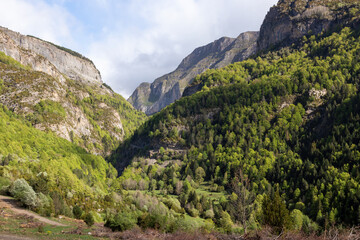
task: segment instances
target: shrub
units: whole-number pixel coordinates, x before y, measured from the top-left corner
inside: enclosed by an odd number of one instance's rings
[[[144,229],[149,228],[155,229],[158,230],[165,230],[167,226],[170,222],[167,216],[165,215],[158,214],[154,214],[144,213],[138,220],[138,225]]]
[[[10,189],[10,194],[16,199],[26,206],[31,207],[36,207],[37,203],[37,197],[35,192],[25,179],[19,179],[15,180]]]
[[[182,212],[181,211],[181,205],[179,201],[175,198],[167,198],[169,199],[164,199],[163,202],[168,208],[173,210],[178,213]]]
[[[106,221],[105,226],[110,228],[114,231],[123,231],[128,230],[132,228],[136,225],[137,221],[137,218],[132,213],[128,212],[119,212],[121,213],[117,213],[114,217],[111,217]]]
[[[39,214],[46,216],[50,216],[52,212],[52,200],[48,197],[42,193],[38,193],[37,196],[37,209],[36,209]]]
[[[300,210],[296,209],[295,209],[291,212],[290,216],[292,220],[294,229],[297,230],[301,230],[301,229],[303,225],[303,221],[304,217],[302,212]]]
[[[95,223],[94,218],[93,216],[90,212],[86,214],[84,218],[85,223],[90,227],[95,224],[94,223],[94,221]]]
[[[72,210],[74,216],[76,219],[80,219],[83,213],[82,209],[78,206],[77,205],[73,208],[73,212]]]
[[[230,216],[227,212],[223,211],[221,213],[221,217],[219,221],[219,227],[221,227],[225,232],[230,233],[232,230],[233,223]]]
[[[6,194],[7,190],[8,191],[11,184],[11,181],[9,179],[2,177],[0,177],[0,194]]]

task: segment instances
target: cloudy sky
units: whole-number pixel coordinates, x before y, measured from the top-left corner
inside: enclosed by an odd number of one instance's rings
[[[259,29],[264,17],[271,6],[275,4],[278,0],[0,0],[0,25],[24,34],[33,35],[79,52],[93,60],[103,77],[103,81],[110,85],[114,90],[127,98],[141,82],[151,82],[156,78],[174,70],[183,58],[192,52],[195,48],[211,42],[223,36],[236,37],[242,32]]]

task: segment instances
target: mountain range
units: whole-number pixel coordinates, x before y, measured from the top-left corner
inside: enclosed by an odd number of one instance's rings
[[[261,51],[278,46],[278,44],[285,45],[291,44],[298,39],[307,34],[318,34],[331,28],[339,24],[339,22],[346,21],[341,14],[334,7],[334,3],[330,1],[315,1],[280,1],[278,5],[271,8],[266,17],[261,27],[260,32],[246,32],[241,34],[236,38],[231,38],[223,37],[205,46],[197,48],[188,56],[184,58],[176,70],[157,79],[152,83],[142,83],[133,93],[128,100],[135,108],[146,113],[148,116],[154,114],[175,101],[181,97],[187,85],[192,82],[195,76],[203,72],[208,69],[218,69],[235,62],[241,61]]]
[[[245,32],[234,38],[224,37],[194,51],[182,61],[175,71],[157,79],[152,84],[142,83],[127,101],[102,82],[100,73],[89,59],[76,52],[31,36],[25,36],[5,28],[0,29],[0,193],[10,195],[24,206],[45,216],[63,215],[84,220],[90,226],[96,221],[115,231],[134,230],[123,234],[140,234],[139,228],[152,230],[149,234],[164,232],[175,235],[155,235],[185,238],[190,231],[195,234],[193,238],[230,239],[237,237],[248,239],[276,238],[295,239],[320,235],[324,239],[335,232],[335,236],[359,236],[356,228],[360,223],[360,104],[360,2],[353,0],[281,0],[267,13],[259,32]],[[75,233],[84,234],[80,229],[74,229]]]

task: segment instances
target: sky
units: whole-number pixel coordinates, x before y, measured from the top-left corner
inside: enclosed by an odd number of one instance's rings
[[[0,0],[0,25],[23,34],[32,35],[76,51],[92,60],[101,73],[103,81],[112,87],[117,92],[128,98],[141,82],[152,82],[157,78],[176,69],[180,62],[196,48],[207,44],[223,36],[236,37],[242,32],[259,30],[262,22],[270,7],[276,4],[277,0]]]

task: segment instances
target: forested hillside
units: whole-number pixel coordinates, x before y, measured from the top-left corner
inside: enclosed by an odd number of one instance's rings
[[[62,215],[82,219],[90,226],[96,222],[102,222],[114,231],[149,229],[154,233],[194,232],[200,236],[211,234],[211,239],[242,238],[261,239],[266,231],[280,238],[290,232],[300,237],[322,235],[326,239],[333,231],[336,238],[345,229],[351,229],[349,236],[360,234],[354,227],[360,224],[360,2],[351,0],[341,1],[314,0],[310,1],[293,1],[283,0],[268,13],[268,21],[262,26],[267,30],[279,27],[285,19],[292,26],[288,32],[304,25],[309,32],[300,36],[282,34],[267,45],[258,41],[261,52],[246,60],[218,69],[208,70],[195,77],[186,90],[187,95],[150,117],[136,110],[106,84],[74,80],[66,76],[59,77],[36,71],[29,65],[24,65],[0,51],[0,193],[12,196],[24,206],[46,216]],[[313,25],[321,20],[321,31]],[[313,34],[312,28],[319,30],[319,34]]]
[[[109,193],[109,188],[117,174],[116,170],[101,157],[92,155],[88,153],[83,149],[51,133],[46,133],[32,127],[28,121],[17,116],[2,105],[0,111],[0,190],[2,194],[12,191],[13,181],[18,181],[23,178],[26,182],[21,186],[30,188],[21,195],[17,196],[23,204],[40,212],[45,215],[55,214],[72,215],[71,206],[79,205],[88,211],[102,206],[104,197]]]
[[[349,25],[336,31],[304,37],[297,44],[275,51],[266,53],[256,58],[233,64],[219,70],[209,70],[195,79],[193,83],[200,91],[188,97],[184,97],[155,115],[136,131],[133,137],[118,149],[112,160],[121,171],[127,161],[132,164],[123,171],[122,186],[126,189],[159,190],[163,195],[178,199],[187,214],[212,220],[218,228],[234,231],[237,227],[255,229],[262,225],[270,225],[276,228],[291,228],[313,231],[336,225],[351,226],[359,224],[360,217],[359,132],[358,124],[359,114],[360,44],[358,18],[356,13]],[[359,12],[357,4],[350,11]],[[219,193],[221,198],[208,197]],[[286,207],[282,205],[281,197],[286,203]]]
[[[33,70],[30,66],[25,66],[16,61],[2,52],[0,52],[0,103],[4,105],[17,114],[21,115],[31,122],[33,126],[41,130],[50,131],[55,133],[59,136],[70,141],[92,153],[105,156],[115,149],[122,140],[130,136],[137,126],[145,120],[146,115],[136,110],[120,95],[115,93],[105,84],[100,85],[80,82],[63,76],[63,80],[51,76],[42,72]]]

